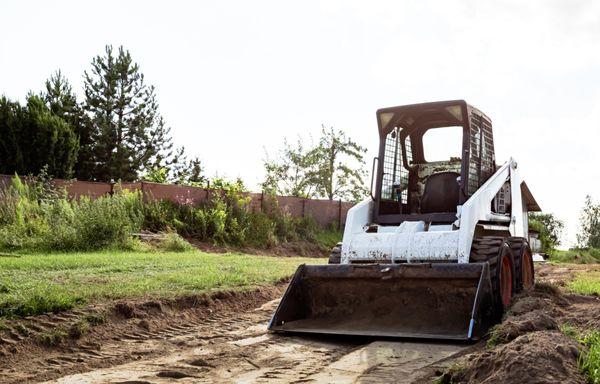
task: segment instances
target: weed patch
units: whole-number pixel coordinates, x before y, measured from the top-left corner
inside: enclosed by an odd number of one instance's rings
[[[573,281],[569,283],[568,288],[577,293],[589,295],[600,295],[600,271],[590,271],[583,273],[579,273]]]
[[[559,250],[552,250],[550,253],[550,262],[565,263],[590,264],[600,263],[600,249],[592,248],[587,249],[581,249]]]
[[[133,239],[133,234],[145,230],[156,232],[176,233],[187,238],[216,244],[268,248],[284,242],[303,240],[331,247],[342,237],[336,227],[323,231],[311,217],[295,218],[279,209],[276,199],[266,196],[259,213],[250,205],[251,199],[239,183],[218,185],[224,190],[215,191],[207,202],[195,206],[185,201],[179,203],[163,200],[144,201],[140,192],[130,192],[118,188],[114,194],[93,199],[82,197],[77,200],[70,200],[64,191],[49,189],[35,181],[23,182],[16,176],[10,186],[0,191],[0,250],[51,251],[90,251],[106,249],[134,250],[139,245]],[[188,251],[190,247],[179,237],[174,234],[168,236],[158,249],[180,252]]]
[[[44,294],[40,293],[36,293],[28,297],[16,297],[12,296],[4,297],[0,294],[0,317],[6,317],[15,316],[22,317],[47,313],[54,313],[71,309],[78,305],[82,304],[86,301],[82,297],[76,294],[64,292],[54,292],[48,291]]]
[[[67,339],[69,335],[65,330],[61,329],[54,329],[54,330],[42,332],[37,335],[36,339],[38,343],[45,346],[50,347],[56,346],[62,343]]]
[[[90,325],[85,319],[80,319],[69,327],[67,332],[70,338],[77,339],[81,337],[89,331]]]
[[[579,363],[581,371],[586,377],[590,384],[600,384],[600,331],[596,330],[587,334],[580,340],[582,344],[588,347],[588,350],[580,355]]]
[[[20,334],[23,336],[28,336],[30,333],[29,329],[24,326],[23,324],[19,323],[17,323],[15,327],[15,330]]]
[[[186,252],[191,251],[195,248],[192,245],[176,233],[168,233],[157,245],[157,249],[166,252]]]

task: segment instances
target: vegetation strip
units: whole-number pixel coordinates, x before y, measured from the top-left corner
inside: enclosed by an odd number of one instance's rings
[[[290,276],[300,263],[317,263],[325,261],[312,258],[280,258],[230,253],[217,255],[194,251],[178,253],[128,252],[105,251],[94,253],[76,253],[30,254],[17,258],[0,258],[0,318],[26,316],[66,310],[79,306],[107,300],[138,297],[167,298],[219,290],[247,288],[263,284],[269,284]]]

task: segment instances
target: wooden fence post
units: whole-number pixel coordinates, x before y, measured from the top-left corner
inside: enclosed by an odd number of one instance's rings
[[[339,199],[338,212],[338,231],[341,230],[341,224],[342,206],[342,201],[343,200]]]
[[[260,207],[260,212],[263,213],[264,211],[264,189],[262,192],[261,190]]]

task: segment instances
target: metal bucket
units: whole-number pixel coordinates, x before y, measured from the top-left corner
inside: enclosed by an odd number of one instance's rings
[[[343,265],[302,265],[298,268],[269,325],[270,331],[412,338],[467,340],[477,339],[486,326],[486,311],[491,308],[491,287],[488,263],[455,264],[422,264],[365,264]]]

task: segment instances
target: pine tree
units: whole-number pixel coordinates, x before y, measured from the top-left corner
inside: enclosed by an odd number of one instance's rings
[[[93,152],[96,163],[94,175],[97,180],[112,180],[133,181],[144,171],[169,165],[172,160],[170,130],[159,113],[154,87],[146,85],[138,64],[134,63],[129,52],[120,46],[117,53],[113,56],[113,49],[110,45],[106,47],[104,56],[98,56],[93,59],[91,71],[84,73],[85,93],[85,109],[91,120],[94,145]]]
[[[18,102],[14,102],[3,96],[0,99],[0,173],[6,174],[23,173],[25,169],[24,159],[21,150],[21,143],[24,129],[23,127],[25,119],[25,111]]]
[[[41,96],[45,101],[48,107],[52,113],[61,118],[70,125],[78,137],[79,141],[79,149],[77,161],[74,170],[74,176],[80,180],[92,180],[94,176],[94,169],[95,163],[93,149],[94,141],[92,137],[91,123],[83,111],[83,107],[79,104],[70,84],[59,69],[45,82],[45,90]]]
[[[77,136],[69,124],[59,117],[53,114],[40,97],[30,94],[27,98],[27,103],[24,107],[3,97],[0,101],[0,172],[8,174],[38,174],[43,168],[51,176],[62,178],[68,178],[72,176],[79,146]]]

